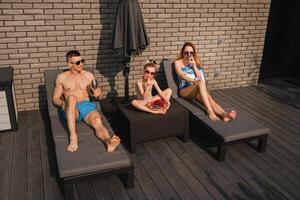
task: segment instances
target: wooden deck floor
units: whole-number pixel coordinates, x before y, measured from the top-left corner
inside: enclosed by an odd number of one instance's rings
[[[189,143],[183,143],[175,137],[157,140],[137,145],[137,154],[130,154],[135,166],[135,185],[133,189],[126,190],[116,175],[76,185],[76,197],[83,200],[92,199],[155,199],[201,199],[205,200],[216,199],[300,199],[300,89],[281,80],[272,80],[265,82],[258,87],[250,87],[212,91],[213,95],[217,96],[254,117],[267,127],[271,129],[272,133],[269,139],[266,153],[260,154],[246,144],[237,144],[229,147],[225,162],[218,162],[208,153],[209,141],[196,135]],[[43,111],[19,112],[19,131],[0,134],[0,200],[13,199],[49,199],[54,200],[63,199],[58,185],[55,158],[48,125]]]

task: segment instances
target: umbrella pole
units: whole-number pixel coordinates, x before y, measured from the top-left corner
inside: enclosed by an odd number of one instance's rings
[[[124,84],[125,86],[125,93],[124,102],[127,103],[129,102],[129,80],[128,80],[130,69],[129,62],[125,63],[124,62],[123,69],[123,76],[125,76]]]

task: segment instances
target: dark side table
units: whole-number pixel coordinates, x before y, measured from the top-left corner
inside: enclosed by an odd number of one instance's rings
[[[118,131],[117,135],[118,134],[121,139],[126,145],[132,153],[134,153],[136,144],[142,142],[155,139],[171,136],[180,136],[184,142],[187,142],[189,138],[189,112],[174,100],[170,100],[171,105],[169,109],[165,115],[159,115],[143,112],[136,109],[131,104],[121,105],[118,106],[119,115],[116,123]]]

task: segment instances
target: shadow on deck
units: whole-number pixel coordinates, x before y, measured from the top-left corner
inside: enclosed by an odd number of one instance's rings
[[[191,141],[183,144],[177,137],[172,137],[148,142],[137,145],[137,154],[130,154],[135,166],[135,188],[126,190],[116,175],[93,181],[76,184],[76,198],[82,199],[199,199],[298,199],[300,195],[300,144],[300,88],[281,80],[270,80],[262,83],[257,87],[249,87],[218,90],[212,91],[212,96],[217,96],[235,107],[244,111],[272,130],[265,154],[260,154],[245,144],[238,144],[229,146],[225,162],[217,162],[209,153],[210,141],[200,135],[193,136]],[[54,149],[52,143],[49,125],[45,119],[45,111],[19,112],[19,132],[0,133],[0,199],[63,199],[58,184]]]

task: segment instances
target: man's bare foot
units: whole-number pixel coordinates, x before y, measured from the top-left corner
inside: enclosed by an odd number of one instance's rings
[[[223,120],[225,122],[227,122],[236,118],[236,111],[232,110],[234,111],[231,111],[227,113],[225,113]]]
[[[120,143],[120,138],[118,136],[114,135],[107,143],[106,146],[107,144],[107,152],[113,152],[115,149]]]
[[[219,119],[216,114],[212,111],[211,112],[207,112],[208,117],[213,121],[215,121],[219,120]]]
[[[70,143],[67,148],[68,151],[73,152],[77,151],[78,147],[78,141],[77,136],[70,136]]]

